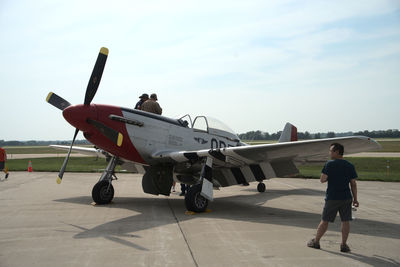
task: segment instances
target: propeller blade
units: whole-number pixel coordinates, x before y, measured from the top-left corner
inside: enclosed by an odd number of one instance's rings
[[[120,147],[121,146],[123,141],[123,134],[97,121],[90,119],[88,119],[87,122],[92,125],[96,127],[101,133]]]
[[[102,75],[106,62],[108,54],[108,49],[104,47],[103,46],[100,50],[99,54],[92,72],[87,88],[85,96],[84,103],[85,105],[89,105],[93,99],[97,91]]]
[[[52,92],[50,92],[47,97],[46,100],[46,101],[57,108],[61,110],[63,110],[71,105],[70,103],[61,97],[56,94]]]
[[[73,145],[77,135],[79,131],[80,130],[76,128],[75,132],[70,148],[62,166],[62,168],[61,168],[57,179],[57,183],[60,184],[62,180],[67,164],[69,159],[72,148]]]

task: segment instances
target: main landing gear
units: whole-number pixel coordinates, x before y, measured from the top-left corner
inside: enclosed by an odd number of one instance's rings
[[[92,197],[96,204],[107,204],[111,202],[114,196],[114,189],[112,183],[113,180],[117,180],[117,176],[116,178],[114,171],[118,161],[117,157],[113,156],[110,160],[100,179],[99,180],[94,186],[92,190]]]
[[[207,208],[208,204],[208,200],[200,194],[202,189],[202,184],[197,184],[192,186],[191,186],[185,195],[185,204],[188,211],[199,212],[205,212]]]

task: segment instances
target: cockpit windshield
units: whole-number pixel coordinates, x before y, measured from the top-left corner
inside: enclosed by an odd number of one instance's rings
[[[195,131],[207,132],[211,134],[217,135],[232,140],[236,141],[240,140],[233,130],[225,124],[219,120],[212,117],[198,116],[192,121],[190,115],[186,114],[185,116],[181,116],[178,120],[184,127],[190,127]]]
[[[207,126],[207,132],[211,134],[217,135],[222,137],[226,137],[227,139],[234,140],[239,140],[238,136],[235,133],[232,129],[222,122],[212,117],[198,116],[195,120],[193,124],[193,129],[198,129],[197,124],[201,123],[202,129],[204,126],[204,120]],[[199,123],[195,122],[199,121]]]
[[[235,134],[233,130],[225,124],[217,119],[216,119],[212,117],[207,117],[208,125],[208,127],[214,129],[223,131],[228,132],[234,134]]]

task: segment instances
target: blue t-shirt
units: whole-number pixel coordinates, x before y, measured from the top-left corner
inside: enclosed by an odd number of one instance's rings
[[[355,170],[354,165],[347,161],[343,159],[334,159],[336,160],[331,160],[326,163],[322,170],[322,173],[328,175],[328,184],[326,194],[326,200],[343,200],[352,199],[352,195],[349,187],[349,183],[351,179],[357,179],[357,174]]]
[[[145,101],[141,100],[139,100],[136,104],[134,108],[135,109],[139,109],[140,111],[143,104]]]

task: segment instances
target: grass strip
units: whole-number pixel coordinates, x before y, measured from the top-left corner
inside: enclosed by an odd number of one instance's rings
[[[88,157],[70,157],[67,165],[66,172],[101,172],[107,167],[107,163],[104,158]],[[52,157],[50,158],[35,158],[31,159],[33,171],[54,172],[58,172],[60,169],[65,159],[61,157]],[[14,159],[6,161],[10,171],[27,171],[28,167],[29,159]],[[116,166],[116,171],[121,171],[120,166]]]
[[[400,158],[367,158],[349,157],[344,158],[355,165],[358,176],[358,180],[374,181],[400,182]],[[312,178],[319,178],[323,167],[323,164],[319,165],[304,165],[299,167],[300,174],[295,177]],[[386,167],[389,166],[389,169]]]

